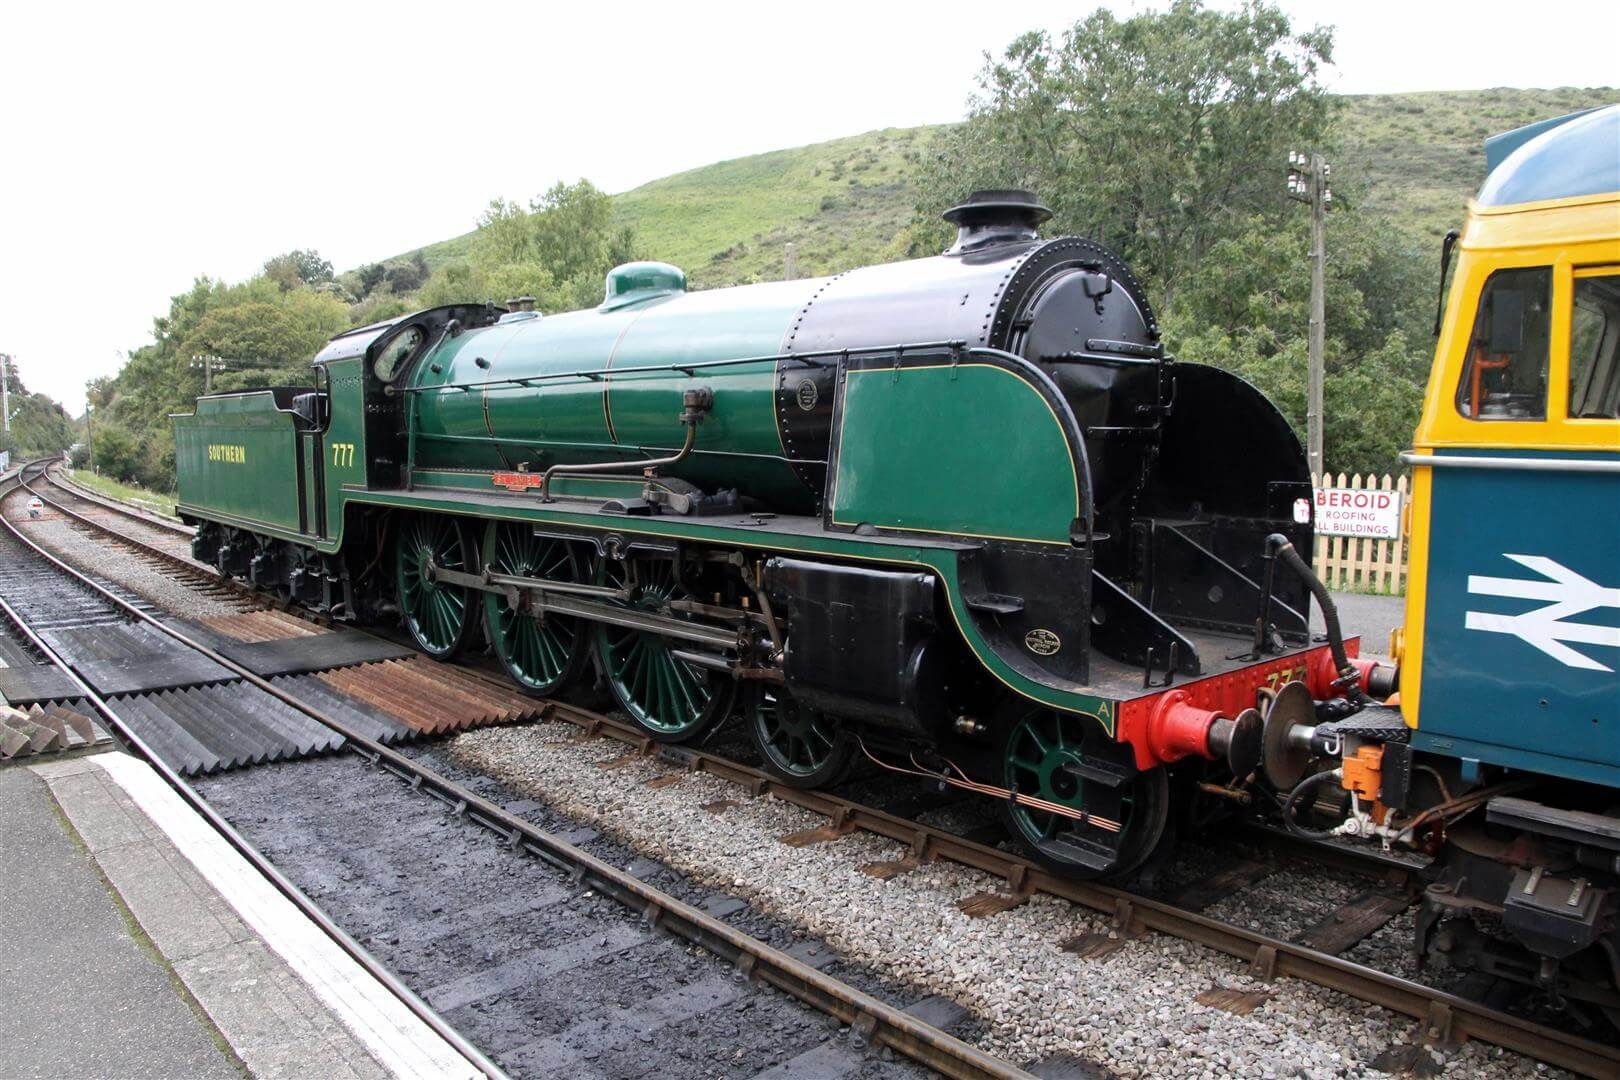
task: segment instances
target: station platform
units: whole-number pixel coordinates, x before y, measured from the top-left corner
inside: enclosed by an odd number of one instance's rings
[[[473,1076],[471,1065],[326,936],[201,818],[146,763],[113,750],[67,760],[0,768],[0,1016],[0,1059],[8,1076],[155,1077],[323,1076],[332,1078]]]

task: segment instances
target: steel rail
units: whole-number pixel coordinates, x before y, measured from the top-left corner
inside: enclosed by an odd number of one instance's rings
[[[1154,931],[1192,941],[1251,963],[1261,978],[1287,974],[1423,1021],[1427,1037],[1438,1041],[1472,1038],[1591,1076],[1620,1074],[1620,1048],[1570,1035],[1433,988],[1280,939],[1271,938],[1111,886],[1057,876],[1028,859],[825,792],[791,787],[757,769],[700,749],[658,743],[638,730],[578,706],[554,700],[545,702],[541,716],[567,721],[593,734],[605,735],[693,771],[703,771],[747,788],[752,795],[768,794],[828,818],[837,831],[866,831],[903,843],[919,862],[941,857],[1004,879],[1015,894],[1046,893],[1112,916],[1123,933]],[[495,685],[508,686],[501,678],[472,666],[457,668]]]
[[[221,574],[207,565],[113,530],[104,523],[95,520],[34,489],[19,475],[20,484],[48,505],[69,518],[110,538],[142,554],[165,562],[187,575],[209,585],[222,586],[265,607],[273,606],[267,596],[244,582]],[[95,499],[86,497],[60,484],[50,476],[48,467],[42,474],[46,482],[62,488],[72,497],[99,505],[106,505]],[[168,527],[160,523],[141,518],[128,511],[109,506],[108,509],[155,527]]]
[[[766,794],[826,817],[836,832],[867,831],[907,845],[910,857],[922,862],[941,857],[1004,879],[1011,894],[1022,897],[1042,892],[1111,916],[1122,934],[1154,931],[1191,941],[1250,963],[1255,974],[1267,980],[1280,975],[1292,976],[1423,1021],[1426,1038],[1442,1041],[1472,1038],[1595,1077],[1620,1074],[1620,1048],[1577,1037],[1439,990],[1288,941],[1269,937],[1112,886],[1057,876],[1028,859],[825,792],[788,786],[761,771],[704,750],[659,743],[633,728],[575,705],[553,700],[543,716],[570,722],[594,735],[607,735],[670,763],[737,783],[755,797]]]
[[[1025,1078],[1030,1074],[833,977],[616,868],[493,803],[428,767],[374,740],[340,720],[282,690],[245,667],[130,604],[26,538],[6,521],[17,538],[62,571],[138,620],[238,675],[241,679],[344,736],[350,748],[375,765],[385,768],[465,815],[504,836],[514,848],[522,848],[641,913],[651,925],[662,926],[733,963],[743,973],[770,983],[862,1032],[870,1040],[887,1046],[951,1078]]]
[[[22,633],[31,645],[73,683],[81,695],[112,725],[122,743],[136,751],[173,790],[264,877],[347,954],[480,1073],[492,1080],[505,1080],[507,1074],[445,1020],[334,921],[239,832],[145,742],[109,703],[91,686],[0,596],[0,612]],[[47,561],[130,612],[139,611],[58,560],[28,538],[0,512],[0,522],[13,537]],[[16,486],[0,495],[0,503],[19,489],[31,491],[25,473],[33,463],[28,463],[11,479]]]

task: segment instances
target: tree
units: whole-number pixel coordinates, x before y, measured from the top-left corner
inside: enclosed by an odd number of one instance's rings
[[[615,231],[612,222],[612,199],[588,181],[583,179],[572,185],[558,183],[531,203],[535,250],[539,260],[553,276],[562,281],[584,276],[598,276],[628,255],[632,235],[626,230]]]
[[[384,280],[390,290],[397,295],[403,295],[419,288],[427,281],[430,275],[430,270],[422,253],[417,250],[410,259],[391,265],[384,274]]]
[[[97,426],[92,442],[92,458],[96,468],[101,472],[123,482],[139,480],[142,472],[143,456],[140,441],[132,432],[120,425],[107,423]]]
[[[472,243],[471,262],[483,266],[504,265],[538,260],[534,231],[529,214],[517,203],[501,198],[494,198],[479,219]]]
[[[1393,472],[1414,428],[1428,366],[1426,318],[1430,293],[1426,261],[1408,238],[1372,216],[1345,209],[1328,217],[1327,320],[1324,441],[1332,470],[1352,472]],[[1256,215],[1242,232],[1217,242],[1204,257],[1201,273],[1184,288],[1163,327],[1168,348],[1182,359],[1214,364],[1243,375],[1271,397],[1298,431],[1304,427],[1309,280],[1303,257],[1309,242],[1307,224],[1301,214],[1279,223]]]
[[[97,435],[104,424],[118,428],[132,439],[136,448],[130,453],[115,435],[110,451],[124,470],[145,485],[164,489],[173,483],[173,449],[169,413],[188,409],[204,388],[203,370],[194,362],[197,356],[210,356],[236,362],[218,377],[214,388],[221,390],[278,383],[308,384],[308,362],[330,337],[350,326],[349,307],[333,293],[300,285],[288,289],[266,274],[235,285],[199,277],[188,291],[172,298],[169,311],[154,320],[154,343],[132,351],[116,378],[90,383],[86,393],[95,412]],[[97,466],[107,467],[96,452]]]
[[[9,406],[12,413],[9,433],[0,429],[0,451],[10,451],[15,458],[35,458],[59,454],[67,449],[74,440],[74,426],[71,419],[57,402],[42,394],[30,393],[24,385],[17,364],[7,365],[7,387],[9,394]]]
[[[1016,38],[999,59],[987,60],[967,123],[942,135],[919,166],[917,213],[899,243],[908,254],[934,254],[948,244],[950,229],[937,221],[939,212],[976,187],[1029,187],[1055,210],[1048,234],[1071,233],[1096,238],[1119,251],[1142,279],[1158,311],[1168,350],[1181,358],[1220,365],[1256,383],[1303,431],[1309,301],[1308,223],[1283,196],[1282,167],[1289,149],[1331,150],[1338,109],[1319,83],[1320,68],[1331,60],[1331,32],[1317,28],[1299,34],[1277,8],[1253,0],[1231,11],[1208,10],[1197,0],[1174,0],[1167,9],[1122,19],[1100,8],[1055,39],[1039,31]],[[1351,208],[1359,202],[1353,181],[1336,185],[1336,211],[1328,218],[1326,385],[1328,465],[1337,470],[1380,471],[1398,469],[1397,453],[1410,437],[1427,365],[1424,311],[1433,293],[1431,265],[1395,230]]]
[[[585,179],[571,185],[560,182],[530,202],[527,212],[515,202],[499,198],[492,200],[479,220],[465,271],[457,270],[454,276],[425,288],[420,297],[438,303],[482,299],[500,302],[517,295],[533,295],[542,311],[570,310],[599,304],[604,276],[613,266],[636,258],[634,234],[629,228],[614,226],[611,198]],[[451,267],[443,268],[441,276],[451,274]]]
[[[274,281],[284,290],[291,290],[299,285],[312,286],[334,280],[332,264],[323,258],[314,249],[296,250],[273,257],[264,264],[263,275]]]
[[[363,265],[357,272],[359,287],[356,291],[357,298],[363,300],[374,292],[383,281],[388,270],[382,265],[377,263]]]
[[[1320,67],[1331,61],[1331,32],[1320,28],[1296,35],[1281,10],[1253,1],[1231,12],[1208,10],[1197,0],[1175,0],[1167,10],[1120,18],[1100,8],[1054,40],[1043,31],[1022,35],[983,70],[967,123],[948,133],[923,165],[917,241],[934,249],[945,234],[931,224],[941,210],[975,187],[1030,187],[1055,210],[1054,230],[1089,236],[1116,248],[1155,286],[1156,298],[1167,308],[1210,246],[1240,227],[1254,211],[1282,206],[1275,167],[1290,148],[1319,145],[1333,116],[1333,101],[1317,80]]]

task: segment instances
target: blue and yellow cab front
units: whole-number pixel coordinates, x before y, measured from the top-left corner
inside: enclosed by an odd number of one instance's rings
[[[1405,627],[1397,636],[1402,708],[1415,748],[1462,758],[1465,766],[1498,765],[1620,787],[1620,322],[1620,104],[1506,133],[1487,143],[1489,176],[1468,211],[1414,449],[1403,458],[1413,469],[1410,569]]]

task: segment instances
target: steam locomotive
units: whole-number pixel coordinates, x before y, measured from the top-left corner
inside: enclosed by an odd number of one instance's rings
[[[1310,639],[1311,574],[1297,555],[1313,541],[1310,480],[1300,443],[1274,405],[1227,371],[1167,357],[1143,287],[1114,253],[1089,239],[1037,237],[1050,212],[1026,191],[980,191],[946,213],[957,239],[945,254],[818,278],[691,292],[680,269],[647,261],[614,268],[597,309],[544,315],[527,302],[439,307],[339,335],[314,360],[315,386],[208,395],[175,421],[181,515],[197,525],[195,556],[297,602],[351,620],[401,619],[424,653],[447,659],[483,639],[518,685],[552,695],[593,671],[647,735],[671,743],[698,739],[739,710],[769,767],[788,784],[829,784],[855,757],[997,799],[1015,836],[1047,863],[1079,875],[1122,875],[1143,864],[1167,836],[1177,771],[1197,764],[1240,779],[1257,772],[1275,701],[1337,709],[1390,673],[1356,658],[1356,641]]]

